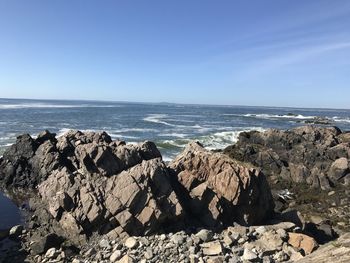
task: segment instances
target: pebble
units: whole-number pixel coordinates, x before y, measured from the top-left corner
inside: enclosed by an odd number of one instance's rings
[[[208,242],[212,240],[214,235],[213,236],[213,232],[209,230],[203,229],[199,231],[195,236],[202,240],[204,242]]]
[[[45,255],[46,258],[51,259],[55,258],[57,256],[57,252],[56,248],[51,248],[49,249],[48,249]]]
[[[150,248],[146,249],[146,250],[144,254],[145,259],[149,260],[153,258],[153,252],[151,248]]]
[[[99,246],[102,248],[110,248],[111,247],[109,241],[105,239],[103,239],[99,242]]]
[[[128,237],[130,238],[127,238],[125,242],[125,246],[130,249],[133,249],[137,247],[138,245],[138,240],[137,242],[136,238],[132,237]]]
[[[244,252],[242,258],[243,260],[247,260],[250,261],[258,259],[258,258],[257,254],[250,250],[246,248],[245,250],[244,248]]]
[[[123,253],[119,250],[114,251],[111,255],[110,258],[109,258],[111,262],[115,262],[121,258],[122,254]]]

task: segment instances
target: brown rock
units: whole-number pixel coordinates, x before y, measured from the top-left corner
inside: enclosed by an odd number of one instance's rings
[[[299,249],[303,249],[306,254],[310,254],[311,253],[316,249],[317,249],[318,245],[316,241],[313,238],[303,234],[295,233],[289,233],[289,238],[288,243],[294,247]]]
[[[184,202],[188,209],[198,217],[205,226],[212,227],[219,224],[224,224],[231,225],[235,221],[241,224],[250,224],[259,223],[269,216],[273,208],[272,197],[264,175],[260,172],[244,164],[239,163],[220,153],[213,153],[204,149],[199,143],[192,142],[188,145],[182,154],[178,156],[169,165],[177,176],[180,183],[188,192],[187,196],[188,200]],[[177,195],[186,197],[186,193]]]

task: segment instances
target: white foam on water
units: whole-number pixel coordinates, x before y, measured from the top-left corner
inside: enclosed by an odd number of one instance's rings
[[[173,160],[174,158],[171,157],[166,155],[164,155],[163,154],[162,159],[164,162],[169,162]]]
[[[107,131],[106,131],[108,135],[109,135],[114,139],[131,139],[136,140],[134,139],[138,139],[140,138],[136,136],[132,136],[120,134]]]
[[[14,143],[7,143],[0,145],[0,147],[8,147],[12,145]]]
[[[253,130],[262,132],[266,130],[260,127],[248,127],[250,128],[246,128],[238,130],[230,130],[219,132],[198,138],[198,141],[204,145],[207,149],[212,150],[219,149],[223,149],[230,145],[235,144],[238,140],[239,134],[242,132],[246,132],[253,131]]]
[[[265,113],[259,114],[255,114],[250,113],[246,114],[223,114],[223,116],[232,116],[243,117],[247,117],[263,119],[296,119],[300,120],[313,119],[318,117],[316,116],[307,116],[299,114],[298,115],[284,114],[263,114]]]
[[[168,117],[168,115],[166,114],[151,114],[146,117],[142,119],[144,120],[144,121],[153,123],[157,123],[169,126],[176,126],[174,125],[169,123],[163,120],[163,119]]]
[[[313,119],[317,117],[315,116],[305,116],[300,114],[298,115],[292,115],[286,114],[286,115],[268,114],[245,114],[240,116],[249,117],[250,117],[266,119],[280,119],[278,118],[287,119],[302,119],[300,120],[307,119]]]
[[[188,136],[188,134],[176,133],[166,133],[164,134],[158,134],[158,136],[163,137],[173,137],[184,138]]]
[[[117,133],[106,130],[105,130],[107,134],[113,138],[114,139],[131,139],[136,140],[140,138],[136,136],[131,136]],[[78,130],[76,129],[66,128],[61,128],[57,134],[57,137],[60,137],[64,135],[68,132],[74,130]],[[84,132],[102,132],[102,130],[86,129],[78,129],[79,131]]]
[[[164,149],[164,151],[169,150],[166,145],[182,149],[191,141],[198,141],[203,144],[206,148],[210,150],[219,149],[223,149],[230,145],[231,145],[237,142],[239,134],[242,132],[246,132],[254,130],[262,132],[266,130],[260,127],[249,127],[251,128],[246,128],[238,130],[229,130],[217,132],[207,135],[197,137],[165,140],[159,141],[159,148]]]
[[[197,124],[193,125],[189,125],[175,124],[169,123],[170,120],[181,122],[182,120],[166,119],[164,119],[169,117],[169,115],[165,114],[151,114],[144,118],[143,119],[144,121],[154,123],[162,124],[168,126],[177,128],[190,129],[202,129],[203,127]],[[184,122],[186,122],[186,121],[182,121]],[[193,123],[192,120],[191,123]]]
[[[180,148],[183,148],[187,143],[191,141],[190,139],[184,140],[179,140],[173,139],[175,140],[165,140],[160,143],[165,144],[166,144]]]
[[[335,122],[337,122],[350,123],[350,118],[344,118],[336,116],[332,118]]]
[[[158,131],[157,129],[145,128],[123,128],[115,131],[122,133],[131,132],[142,132],[140,133],[147,132],[154,132]]]

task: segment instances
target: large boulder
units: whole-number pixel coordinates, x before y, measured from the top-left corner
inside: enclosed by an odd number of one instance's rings
[[[331,185],[339,183],[344,183],[345,176],[349,171],[350,145],[347,139],[349,133],[344,133],[336,127],[305,126],[283,131],[272,129],[262,132],[254,131],[241,133],[237,143],[225,149],[225,153],[231,157],[239,161],[248,162],[261,169],[268,176],[273,176],[297,183],[306,183],[315,188],[329,189]]]
[[[65,169],[57,171],[48,177],[38,188],[42,202],[47,202],[48,209],[53,218],[58,221],[65,232],[66,237],[82,244],[91,233],[108,234],[114,237],[124,233],[131,235],[142,235],[162,230],[170,222],[179,220],[183,215],[181,206],[176,195],[171,186],[168,172],[164,163],[158,158],[143,162],[113,177],[99,177],[90,174],[72,173]]]
[[[243,224],[257,224],[268,218],[273,210],[274,205],[272,199],[271,193],[264,174],[257,170],[246,164],[236,162],[227,156],[220,153],[214,153],[207,150],[197,142],[189,143],[184,152],[174,159],[169,165],[175,175],[180,185],[178,197],[181,197],[185,208],[196,218],[203,224],[208,227],[215,227],[225,225],[231,225],[234,221]]]

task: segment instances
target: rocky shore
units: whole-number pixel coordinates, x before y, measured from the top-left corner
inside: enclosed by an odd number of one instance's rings
[[[335,128],[323,128],[307,126],[289,131],[272,130],[264,133],[253,132],[241,134],[238,143],[222,152],[211,152],[196,142],[192,142],[171,162],[166,165],[154,143],[127,144],[122,141],[114,141],[105,133],[71,131],[59,137],[45,130],[35,138],[28,135],[19,136],[16,143],[7,149],[0,161],[0,183],[4,189],[25,189],[31,196],[27,210],[27,224],[3,231],[2,238],[8,238],[17,244],[8,248],[0,248],[0,262],[211,262],[281,262],[305,260],[317,260],[316,252],[322,251],[326,254],[334,248],[341,248],[333,256],[341,255],[341,260],[350,260],[350,239],[346,234],[349,224],[349,193],[347,189],[349,182],[350,135]],[[310,192],[315,191],[317,195],[310,197]],[[330,218],[331,210],[337,215]],[[317,203],[322,203],[320,210]]]

